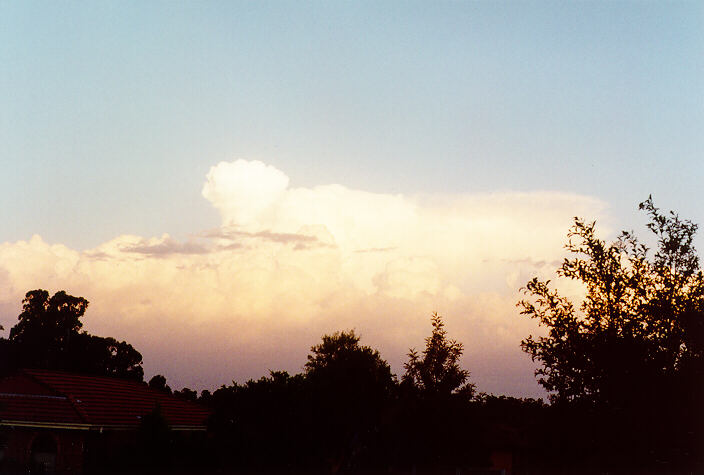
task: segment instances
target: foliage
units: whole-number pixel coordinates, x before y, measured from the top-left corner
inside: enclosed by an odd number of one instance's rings
[[[429,398],[446,397],[454,393],[461,394],[470,399],[474,391],[474,385],[466,382],[470,375],[469,371],[462,369],[458,363],[463,353],[463,344],[454,340],[448,339],[442,318],[436,312],[431,317],[431,322],[433,329],[431,335],[425,339],[426,345],[421,357],[414,348],[408,353],[409,361],[404,365],[406,372],[403,377],[403,381],[413,387],[422,395]]]
[[[273,371],[266,377],[219,388],[211,394],[204,392],[199,400],[212,408],[211,428],[218,445],[217,452],[230,455],[221,463],[258,469],[266,467],[281,471],[304,469],[309,472],[338,470],[342,468],[368,466],[378,449],[378,434],[395,389],[395,380],[388,365],[374,349],[359,344],[359,337],[351,330],[323,336],[321,343],[312,347],[303,373],[292,376],[283,371]]]
[[[346,332],[337,332],[332,335],[324,335],[321,343],[312,347],[311,352],[305,365],[305,373],[308,378],[326,380],[331,377],[337,382],[341,382],[346,386],[359,388],[366,390],[374,388],[383,391],[388,391],[393,385],[393,377],[388,363],[382,359],[378,351],[366,346],[359,345],[360,337],[355,334],[354,329]]]
[[[18,317],[19,322],[11,329],[9,339],[20,345],[43,346],[51,348],[57,351],[66,351],[72,337],[78,334],[82,326],[79,319],[83,316],[88,305],[88,301],[81,297],[74,297],[69,295],[64,291],[57,292],[52,298],[46,290],[35,290],[27,292],[23,304],[23,311]]]
[[[73,357],[65,369],[82,372],[139,381],[143,381],[142,355],[128,343],[124,341],[119,341],[111,337],[102,337],[91,335],[87,333],[82,333],[75,339],[72,349]]]
[[[310,439],[309,430],[311,425],[303,404],[303,375],[291,376],[285,371],[272,371],[268,377],[248,381],[242,385],[233,382],[232,386],[223,386],[210,394],[204,391],[199,402],[206,403],[213,411],[209,430],[214,434],[218,446],[217,452],[227,456],[221,463],[247,467],[275,467],[281,469],[306,465]]]
[[[312,347],[305,368],[306,387],[311,405],[311,419],[327,435],[321,442],[320,449],[327,459],[331,469],[353,465],[360,454],[369,451],[380,428],[381,420],[394,392],[396,381],[387,362],[382,359],[378,351],[359,344],[360,337],[352,330],[322,336],[322,343]]]
[[[521,343],[523,350],[542,365],[535,373],[555,404],[562,404],[571,426],[581,418],[585,433],[602,434],[585,440],[569,436],[573,447],[579,446],[600,457],[594,464],[602,467],[610,464],[647,465],[659,464],[662,469],[690,468],[704,462],[697,449],[704,441],[704,412],[700,409],[704,393],[704,279],[693,243],[697,225],[672,212],[663,215],[649,198],[639,206],[649,217],[648,229],[654,234],[656,245],[654,253],[631,232],[622,232],[615,242],[608,244],[597,237],[595,224],[577,218],[569,233],[566,248],[574,257],[565,259],[557,272],[558,276],[583,283],[586,294],[578,306],[555,290],[549,281],[530,280],[524,290],[528,298],[517,303],[524,314],[539,321],[548,330],[545,336],[530,336]]]
[[[142,355],[128,343],[109,337],[95,336],[81,330],[82,326],[81,318],[85,313],[89,303],[86,299],[69,295],[64,291],[60,291],[50,297],[46,290],[34,290],[27,293],[23,302],[23,310],[18,317],[18,322],[10,331],[8,340],[0,339],[0,352],[3,356],[2,371],[6,372],[23,367],[64,370],[117,377],[141,381],[143,377]]]
[[[377,401],[381,402],[392,393],[395,383],[395,379],[387,362],[383,360],[377,350],[359,344],[360,339],[353,330],[345,332],[337,332],[332,335],[323,335],[321,343],[312,347],[305,368],[306,381],[315,386],[316,391],[347,401],[355,405]]]
[[[176,390],[173,394],[178,397],[182,399],[194,402],[198,400],[198,392],[187,387],[185,387],[180,390]]]
[[[400,441],[397,457],[398,463],[412,470],[418,466],[432,468],[457,466],[476,458],[475,450],[478,446],[472,430],[475,426],[470,408],[475,385],[468,383],[470,372],[460,367],[459,361],[463,353],[463,343],[448,338],[442,318],[436,312],[431,315],[432,333],[425,340],[425,348],[420,355],[415,349],[410,349],[400,387],[400,395],[393,423],[395,433],[394,438]]]
[[[172,393],[171,388],[167,385],[166,378],[162,375],[159,374],[155,375],[149,380],[148,385],[150,388],[170,394]]]
[[[559,276],[582,282],[586,288],[586,296],[578,311],[573,303],[550,286],[550,281],[530,280],[524,292],[532,298],[519,302],[523,314],[536,319],[548,329],[548,334],[537,338],[530,336],[522,342],[522,348],[544,366],[537,371],[540,383],[553,394],[553,400],[571,400],[578,399],[609,404],[623,404],[654,385],[674,376],[691,362],[703,360],[702,327],[704,320],[704,280],[692,242],[698,226],[687,220],[682,220],[674,213],[662,215],[650,199],[639,205],[650,217],[648,228],[657,236],[657,248],[653,257],[649,257],[649,249],[630,232],[623,232],[614,243],[608,244],[596,236],[595,224],[576,218],[566,248],[577,257],[565,259],[557,272]]]

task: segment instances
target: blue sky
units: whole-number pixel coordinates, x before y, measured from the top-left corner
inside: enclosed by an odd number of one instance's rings
[[[0,266],[14,290],[0,296],[0,307],[14,313],[26,285],[65,288],[72,283],[96,302],[110,302],[127,287],[96,288],[75,276],[99,271],[74,263],[89,259],[88,249],[135,249],[186,254],[204,234],[217,227],[236,224],[251,238],[269,230],[289,235],[301,231],[340,246],[344,270],[370,276],[368,281],[353,282],[360,293],[354,305],[369,305],[363,294],[399,298],[398,280],[413,275],[408,292],[447,296],[447,310],[484,310],[456,302],[455,290],[507,312],[498,302],[471,292],[485,285],[454,269],[432,282],[419,279],[424,270],[447,262],[441,228],[435,241],[421,232],[421,222],[452,227],[467,214],[475,213],[473,226],[456,228],[467,237],[512,234],[502,258],[482,240],[454,247],[459,256],[477,260],[480,247],[502,262],[543,262],[556,256],[523,250],[523,241],[562,243],[567,227],[562,217],[583,213],[617,228],[643,228],[636,204],[652,193],[658,205],[704,224],[701,184],[704,177],[704,3],[688,2],[0,2],[0,243],[6,243]],[[386,240],[359,210],[377,213],[379,229],[403,212],[420,218],[398,224],[415,229],[408,240],[391,230]],[[496,274],[496,285],[515,284],[541,266],[520,270],[478,267],[474,270]],[[362,264],[355,252],[402,248],[394,258]],[[497,390],[533,395],[529,382],[505,388],[480,369],[478,376]],[[238,258],[259,262],[272,249],[252,245],[254,254]],[[271,192],[249,210],[239,205],[261,190]],[[9,262],[37,262],[32,272],[14,271]],[[211,384],[220,374],[204,382],[173,372],[185,384]],[[264,374],[254,367],[227,367],[241,375]],[[135,267],[125,276],[155,278],[151,271]],[[277,196],[276,215],[257,214]],[[321,199],[339,204],[341,218],[320,204]],[[495,231],[477,231],[494,212]],[[504,289],[493,292],[512,305],[516,296]],[[150,357],[167,365],[169,360],[163,348]],[[205,262],[174,263],[174,268],[205,266]],[[297,257],[287,254],[280,260],[294,269]],[[41,280],[47,269],[63,269],[47,281]],[[251,357],[262,365],[273,364],[264,354]],[[356,323],[341,310],[339,322]],[[36,233],[44,240],[23,246]],[[170,279],[203,278],[175,273]],[[332,295],[326,287],[311,299]],[[270,318],[273,307],[266,307],[260,318]],[[321,323],[313,330],[336,330]],[[315,187],[340,183],[341,189]],[[439,308],[421,308],[424,316]],[[530,226],[554,233],[544,236]],[[44,244],[65,246],[51,251]],[[123,329],[103,324],[106,331]]]
[[[93,246],[119,232],[185,234],[194,226],[206,226],[218,220],[198,192],[210,165],[235,158],[260,159],[287,171],[296,186],[336,183],[379,192],[474,192],[504,190],[564,190],[601,197],[625,220],[650,192],[660,204],[701,222],[704,212],[698,189],[704,174],[702,158],[704,106],[704,8],[701,3],[419,2],[78,2],[3,2],[0,6],[0,56],[4,71],[0,78],[0,143],[3,240],[23,239],[34,233],[82,248]]]

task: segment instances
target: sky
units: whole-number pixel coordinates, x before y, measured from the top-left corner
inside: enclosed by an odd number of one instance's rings
[[[353,328],[401,373],[409,347],[422,348],[434,310],[444,315],[449,335],[465,344],[463,362],[480,391],[521,396],[543,396],[533,376],[534,364],[519,349],[520,340],[538,329],[515,308],[523,284],[534,275],[550,279],[564,254],[565,236],[574,215],[595,221],[607,240],[624,228],[646,234],[636,205],[652,194],[657,205],[703,224],[701,185],[704,174],[704,5],[700,2],[60,2],[0,1],[0,268],[0,320],[6,335],[19,313],[24,294],[30,289],[64,290],[91,301],[83,323],[89,332],[127,340],[144,354],[146,374],[164,373],[172,387],[211,388],[264,375],[270,369],[300,372],[309,349],[326,333]],[[565,292],[578,298],[579,289],[564,283]]]

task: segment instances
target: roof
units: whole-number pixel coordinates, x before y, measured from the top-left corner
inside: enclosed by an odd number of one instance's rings
[[[89,429],[104,428],[111,429],[137,429],[143,416],[151,413],[157,406],[171,428],[175,430],[205,430],[209,412],[197,404],[151,388],[145,383],[106,377],[74,374],[65,372],[42,370],[22,370],[16,375],[0,380],[0,425]]]

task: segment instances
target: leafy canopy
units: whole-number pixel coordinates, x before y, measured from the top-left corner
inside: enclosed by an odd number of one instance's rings
[[[11,329],[9,339],[19,344],[37,344],[55,346],[59,349],[64,349],[71,337],[80,331],[82,323],[79,319],[83,316],[88,305],[88,301],[81,297],[74,297],[69,295],[63,290],[50,297],[46,290],[34,290],[27,293],[23,302],[23,311],[18,317],[19,322]]]
[[[662,214],[649,198],[638,206],[649,215],[648,229],[655,235],[657,246],[654,253],[631,232],[622,232],[615,242],[608,244],[596,236],[595,223],[576,218],[565,247],[574,256],[565,259],[557,271],[558,276],[583,283],[587,293],[578,307],[552,287],[551,282],[532,278],[523,290],[528,297],[518,303],[521,313],[535,319],[548,330],[545,336],[530,336],[521,342],[522,349],[543,366],[535,372],[540,384],[550,391],[553,401],[578,400],[624,406],[655,391],[692,378],[692,371],[701,371],[704,354],[704,279],[693,243],[697,225],[673,213]]]
[[[432,313],[431,322],[433,329],[431,335],[425,339],[426,347],[420,356],[415,349],[411,349],[408,355],[409,361],[404,365],[406,372],[402,380],[417,389],[420,394],[428,397],[447,396],[453,393],[460,393],[471,397],[474,391],[474,384],[467,383],[470,373],[460,367],[459,360],[463,353],[463,344],[454,340],[448,339],[442,318],[436,313]]]
[[[61,290],[52,296],[45,290],[38,289],[27,292],[23,304],[23,309],[18,318],[18,322],[10,331],[8,340],[0,339],[0,356],[2,371],[6,372],[24,367],[63,370],[119,377],[141,381],[143,377],[142,360],[141,354],[126,342],[117,340],[111,337],[100,337],[81,331],[82,325],[81,319],[84,315],[89,303],[85,298],[72,296]]]
[[[390,367],[377,350],[359,344],[360,337],[355,334],[354,330],[350,330],[322,336],[322,342],[312,347],[305,368],[305,376],[312,382],[347,393],[351,392],[363,397],[384,397],[393,389],[394,379]]]
[[[318,458],[328,460],[329,470],[335,471],[344,465],[354,465],[357,454],[363,453],[375,446],[374,438],[382,423],[383,416],[393,397],[396,381],[387,362],[382,358],[377,350],[359,344],[360,337],[352,330],[322,336],[322,342],[312,347],[305,368],[304,376],[310,410],[310,421],[324,436],[315,449]]]

